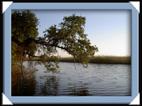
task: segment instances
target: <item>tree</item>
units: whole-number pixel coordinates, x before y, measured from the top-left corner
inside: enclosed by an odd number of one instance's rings
[[[64,17],[63,22],[60,23],[58,28],[56,25],[54,25],[44,31],[44,36],[42,37],[37,37],[38,33],[37,29],[38,21],[36,17],[32,12],[28,10],[24,11],[20,11],[16,11],[12,13],[12,45],[13,43],[12,50],[13,56],[24,57],[27,55],[34,56],[35,52],[35,51],[39,50],[38,51],[43,53],[42,60],[45,64],[49,70],[55,70],[58,66],[57,57],[53,54],[58,52],[57,49],[58,48],[62,49],[66,51],[74,57],[74,59],[78,61],[83,64],[87,64],[91,56],[94,56],[95,52],[99,50],[98,49],[95,45],[91,45],[90,41],[87,37],[87,34],[84,33],[85,23],[85,17],[72,15],[73,16]]]
[[[23,11],[25,10],[22,10],[18,11],[14,11],[12,14],[12,45],[13,45],[12,47],[13,55],[17,56],[15,58],[15,59],[22,56],[24,57],[26,54],[30,55],[34,55],[35,50],[37,49],[36,46],[35,42],[34,42],[30,39],[35,39],[38,35],[38,31],[37,27],[38,23],[38,19],[36,18],[35,14],[34,14],[30,11],[29,10]]]
[[[35,15],[31,11],[27,10],[19,10],[21,11],[16,11],[12,12],[12,90],[12,95],[22,95],[28,92],[24,89],[28,89],[28,91],[35,87],[35,82],[33,74],[30,74],[34,71],[29,69],[31,71],[24,71],[26,70],[24,66],[23,65],[24,57],[25,59],[26,55],[33,56],[37,48],[36,43],[29,39],[35,39],[38,35],[38,31],[37,27],[38,23],[38,20]],[[33,93],[31,90],[29,94]]]
[[[44,46],[47,51],[51,51],[52,54],[53,50],[55,52],[57,52],[56,48],[60,48],[66,51],[74,57],[74,59],[84,64],[87,64],[91,56],[94,56],[95,52],[99,50],[98,49],[96,46],[92,46],[89,39],[87,38],[87,34],[84,33],[85,21],[85,17],[72,15],[73,16],[65,17],[64,16],[63,22],[60,23],[58,28],[55,24],[48,29],[44,31],[44,36],[43,38],[39,38],[38,43],[39,43]],[[45,53],[46,55],[46,52]]]

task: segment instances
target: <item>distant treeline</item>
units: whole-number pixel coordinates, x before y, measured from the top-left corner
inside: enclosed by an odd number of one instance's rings
[[[89,64],[90,63],[105,64],[131,64],[131,57],[129,56],[130,57],[116,56],[97,56],[90,58]],[[60,60],[58,61],[63,62],[78,62],[76,59],[75,61],[73,57],[62,57],[58,59]],[[38,57],[34,58],[30,59],[30,60],[35,61],[41,61],[41,58]]]
[[[113,56],[96,56],[92,58],[91,57],[89,63],[93,63],[104,64],[131,64],[131,57],[127,57]],[[67,57],[69,58],[61,58],[60,61],[63,62],[74,62],[74,59],[71,57]]]

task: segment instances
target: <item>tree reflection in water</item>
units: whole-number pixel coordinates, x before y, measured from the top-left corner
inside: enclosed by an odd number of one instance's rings
[[[45,84],[41,86],[41,94],[44,95],[49,95],[47,96],[54,95],[54,96],[58,95],[58,88],[59,84],[58,86],[58,80],[56,76],[47,76]]]
[[[90,95],[88,89],[85,85],[85,84],[80,83],[82,84],[78,87],[74,85],[68,88],[69,90],[69,94],[67,95],[78,96],[86,96]]]
[[[85,88],[83,88],[79,89],[81,88],[75,89],[76,88],[72,89],[72,92],[68,94],[70,95],[79,96],[88,96],[89,94],[88,90]]]
[[[59,78],[57,76],[53,75],[51,76],[47,76],[46,78],[46,82],[40,86],[40,90],[41,90],[39,95],[41,95],[46,96],[44,95],[49,96],[60,96],[63,94],[60,94],[59,87]],[[73,84],[66,88],[68,89],[66,89],[67,93],[62,95],[71,96],[86,96],[90,95],[88,89],[85,84],[81,83],[80,84],[82,85],[76,86],[74,85],[76,84]]]
[[[30,96],[34,95],[35,91],[36,84],[35,75],[36,69],[34,68],[28,68],[23,66],[23,69],[21,70],[21,66],[18,64],[12,64],[12,96]],[[28,64],[28,65],[32,67],[33,65],[33,63],[32,65],[30,61]],[[21,74],[21,72],[22,70],[23,74]]]

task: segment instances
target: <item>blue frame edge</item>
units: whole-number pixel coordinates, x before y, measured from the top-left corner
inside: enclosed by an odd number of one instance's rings
[[[138,67],[139,52],[138,47],[139,49],[138,30],[139,32],[138,25],[138,20],[139,22],[138,16],[139,14],[137,10],[129,3],[13,3],[4,13],[4,79],[4,83],[3,87],[4,93],[12,102],[16,104],[20,103],[21,104],[26,103],[31,104],[35,103],[38,104],[55,103],[53,104],[62,103],[92,103],[101,104],[107,103],[126,104],[124,103],[128,104],[133,100],[138,93],[138,75],[139,65]],[[50,10],[51,8],[52,10],[57,9],[83,9],[111,9],[115,10],[119,9],[126,10],[130,10],[131,12],[132,17],[131,19],[132,23],[131,30],[132,28],[131,43],[131,61],[132,59],[131,68],[132,73],[131,88],[131,96],[83,96],[79,97],[69,96],[60,96],[56,97],[52,96],[48,97],[40,96],[11,96],[11,10],[14,9],[36,9],[41,10],[46,9]]]

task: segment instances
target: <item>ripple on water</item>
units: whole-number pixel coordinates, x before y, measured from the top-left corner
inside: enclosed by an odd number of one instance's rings
[[[131,94],[131,81],[131,74],[130,65],[114,65],[108,64],[110,65],[98,64],[89,64],[88,68],[86,69],[82,68],[82,65],[76,64],[76,69],[75,71],[74,64],[70,63],[60,63],[60,72],[58,73],[44,72],[45,68],[44,65],[36,65],[38,71],[36,73],[36,83],[37,81],[36,88],[35,92],[36,91],[35,95],[69,95],[92,95],[101,96],[101,95],[105,96],[110,95],[110,96],[129,95]]]

